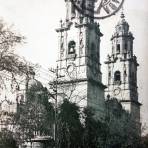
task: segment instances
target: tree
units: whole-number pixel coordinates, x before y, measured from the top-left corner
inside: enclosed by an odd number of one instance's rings
[[[1,19],[0,24],[0,88],[2,89],[6,88],[6,82],[8,79],[11,80],[12,85],[11,86],[13,87],[14,82],[16,85],[17,81],[17,76],[20,76],[25,75],[28,73],[29,69],[29,65],[30,65],[31,68],[33,66],[31,65],[26,62],[26,60],[17,55],[15,51],[15,47],[19,44],[25,43],[24,42],[25,37],[19,34],[15,32],[17,31],[12,31],[12,27],[8,27]]]
[[[113,99],[107,100],[106,103],[107,115],[105,121],[108,126],[109,130],[108,135],[107,133],[107,138],[106,145],[112,148],[121,147],[121,148],[132,147],[130,148],[134,147],[134,148],[138,147],[138,146],[140,142],[140,135],[138,131],[139,131],[138,128],[140,127],[137,127],[135,122],[132,118],[130,114],[131,113],[129,113],[123,109],[121,104],[114,98]]]
[[[13,133],[12,132],[7,130],[4,130],[0,132],[0,147],[3,148],[17,148],[17,144],[13,136]]]
[[[48,102],[49,98],[48,91],[47,89],[40,85],[33,85],[27,90],[26,95],[26,102],[21,102],[19,106],[18,111],[15,117],[15,119],[17,127],[16,131],[18,139],[20,137],[19,141],[22,142],[27,141],[27,140],[31,141],[31,139],[36,137],[37,136],[52,136],[53,134],[53,129],[54,111],[53,106],[52,104]]]
[[[61,148],[66,148],[64,147],[71,148],[77,148],[81,146],[82,144],[82,133],[83,129],[82,125],[80,121],[80,110],[78,106],[74,103],[70,102],[69,100],[65,99],[62,104],[61,104],[59,108],[58,121],[58,146]]]
[[[93,110],[90,108],[85,108],[81,110],[79,106],[78,106],[74,103],[71,102],[67,99],[65,99],[61,105],[60,104],[58,115],[58,147],[63,148],[67,147],[68,148],[89,148],[94,147],[92,148],[104,147],[106,140],[105,138],[107,137],[106,134],[108,133],[108,129],[106,123],[103,122],[95,119]]]
[[[88,108],[84,108],[83,113],[83,118],[84,122],[83,129],[84,127],[83,136],[83,147],[85,148],[89,148],[93,147],[94,148],[104,148],[105,146],[106,136],[108,132],[108,128],[106,124],[107,123],[102,122],[99,120],[95,119],[94,113],[92,108],[86,107]]]
[[[144,136],[141,138],[141,148],[148,148],[148,134]]]
[[[90,147],[97,148],[104,148],[106,143],[106,139],[108,132],[108,128],[106,123],[95,119],[94,113],[92,108],[88,108],[88,107],[81,110],[79,106],[78,106],[74,103],[71,102],[67,99],[65,99],[60,105],[58,115],[58,132],[57,130],[58,136],[58,147],[63,148],[67,147],[68,148],[92,148]]]

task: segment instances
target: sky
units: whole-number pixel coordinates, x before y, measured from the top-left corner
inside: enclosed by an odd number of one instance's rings
[[[58,28],[59,22],[61,19],[65,19],[65,4],[64,0],[0,0],[0,19],[2,19],[9,25],[13,24],[13,28],[15,31],[20,33],[26,37],[26,43],[23,45],[17,47],[17,51],[20,55],[25,57],[28,60],[34,63],[39,63],[45,70],[42,69],[42,73],[44,74],[44,79],[48,79],[46,73],[47,75],[47,69],[56,65],[57,56],[58,50],[58,38],[55,29]],[[138,59],[140,65],[138,68],[138,82],[139,100],[143,105],[141,109],[141,119],[143,123],[148,123],[148,97],[147,99],[148,93],[148,65],[147,67],[148,60],[147,56],[148,56],[148,10],[147,8],[148,4],[148,0],[125,0],[124,7],[124,12],[127,20],[130,26],[130,29],[133,34],[135,38],[134,43],[134,52]],[[107,54],[111,52],[111,44],[110,39],[114,31],[116,25],[120,17],[120,11],[119,13],[111,17],[104,20],[99,20],[100,26],[101,31],[104,35],[101,40],[101,59],[103,75],[103,81],[105,84],[105,72],[106,68],[104,64],[105,59]]]

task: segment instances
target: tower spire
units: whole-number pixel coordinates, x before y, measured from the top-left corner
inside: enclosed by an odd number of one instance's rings
[[[132,33],[130,32],[128,23],[125,19],[125,16],[122,7],[122,10],[119,22],[117,23],[115,32],[113,35],[111,39],[112,43],[112,51],[111,55],[109,55],[105,64],[107,64],[108,71],[107,78],[107,84],[106,95],[105,93],[107,100],[109,95],[111,99],[112,98],[116,98],[120,101],[122,105],[125,110],[130,111],[129,112],[134,120],[140,125],[140,107],[141,103],[140,105],[138,98],[137,81],[137,67],[138,65],[136,57],[133,53],[133,42],[134,38]],[[139,125],[139,130],[140,128],[140,126]]]

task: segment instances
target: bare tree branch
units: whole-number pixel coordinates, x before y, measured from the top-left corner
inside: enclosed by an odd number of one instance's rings
[[[19,34],[14,31],[12,31],[12,28],[7,26],[1,19],[0,22],[0,72],[3,72],[1,73],[0,74],[0,87],[3,88],[4,88],[6,80],[5,77],[12,80],[12,84],[14,81],[15,83],[17,79],[16,77],[18,76],[27,75],[29,70],[30,70],[31,65],[27,63],[27,61],[23,58],[22,58],[15,53],[15,49],[17,45],[24,43],[24,41],[25,37]]]

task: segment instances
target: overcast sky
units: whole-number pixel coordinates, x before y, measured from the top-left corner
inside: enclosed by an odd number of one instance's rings
[[[38,63],[45,68],[50,67],[55,65],[57,57],[58,48],[58,44],[57,35],[55,30],[59,24],[59,20],[63,18],[64,20],[65,12],[65,4],[64,0],[0,0],[0,18],[4,20],[8,25],[14,24],[14,29],[21,33],[22,35],[26,36],[26,44],[21,47],[19,46],[18,52],[23,56],[34,63]],[[140,65],[138,69],[138,75],[139,97],[139,101],[143,104],[142,109],[141,115],[143,123],[146,122],[148,123],[148,78],[148,65],[147,67],[148,59],[148,10],[147,8],[148,4],[148,0],[125,0],[124,6],[124,10],[126,18],[130,25],[130,29],[133,33],[135,38],[134,43],[134,52],[138,58],[138,61]],[[114,28],[117,23],[119,19],[120,13],[116,15],[104,20],[100,20],[100,26],[101,30],[104,35],[101,40],[101,51],[102,71],[104,72],[106,69],[104,63],[107,54],[111,52],[111,44],[110,39],[115,28]],[[103,73],[103,77],[105,77],[105,73]]]

